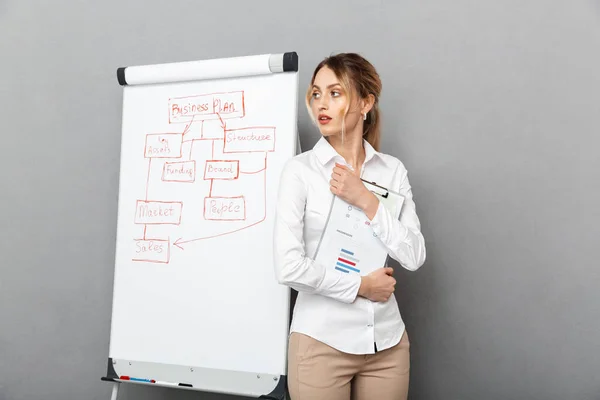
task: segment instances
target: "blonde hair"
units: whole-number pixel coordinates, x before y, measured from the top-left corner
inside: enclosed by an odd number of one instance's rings
[[[367,98],[370,94],[374,96],[375,101],[363,124],[363,136],[371,145],[375,150],[379,151],[381,131],[381,118],[379,106],[379,99],[382,88],[381,80],[374,66],[363,57],[355,53],[340,53],[326,58],[318,64],[313,73],[306,95],[306,106],[310,116],[315,122],[315,117],[312,113],[311,106],[312,92],[312,88],[316,76],[320,69],[326,66],[331,69],[339,80],[349,99],[344,116],[348,114],[349,108],[352,103],[352,89],[354,89],[360,98]],[[344,121],[341,129],[344,129]]]

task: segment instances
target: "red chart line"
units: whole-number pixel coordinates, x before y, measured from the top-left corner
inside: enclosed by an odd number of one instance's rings
[[[214,179],[210,179],[210,183],[209,196],[208,196],[209,198],[212,197],[212,191],[213,187]],[[211,160],[214,159],[214,148],[215,140],[212,140],[212,145]]]
[[[147,203],[148,199],[149,183],[150,179],[151,165],[152,161],[152,157],[149,157],[148,168],[147,178],[146,183],[146,187],[145,200]],[[144,230],[143,237],[144,241],[146,239],[147,225],[148,224],[144,224]]]
[[[267,154],[265,151],[265,154],[264,167],[256,171],[248,172],[244,171],[240,171],[240,174],[243,174],[250,175],[259,173],[263,171],[266,171],[267,167]],[[266,176],[265,174],[265,178],[266,180]]]
[[[146,187],[145,200],[148,201],[148,194],[150,177],[151,167],[152,158],[151,157],[149,158],[148,169],[146,184]]]
[[[256,171],[250,172],[240,171],[240,174],[250,175],[259,173],[266,170],[264,169],[266,168],[262,168],[262,169]]]
[[[264,210],[262,222],[266,219],[267,201],[267,185],[266,180],[267,182],[267,157],[268,153],[266,151],[265,153],[264,166],[263,171],[264,169],[264,177],[263,181],[264,187]]]
[[[199,138],[186,140],[182,141],[182,143],[189,142],[191,142],[190,145],[188,160],[192,160],[192,154],[194,142],[202,140],[206,140],[204,138],[204,122],[202,119],[201,124],[201,137]]]

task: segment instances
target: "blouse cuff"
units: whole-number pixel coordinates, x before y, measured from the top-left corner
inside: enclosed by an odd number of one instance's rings
[[[401,240],[399,241],[404,241],[408,235],[408,229],[397,221],[391,214],[389,210],[384,206],[382,202],[379,202],[376,214],[370,222],[370,225],[376,237],[379,237],[382,242],[389,245],[393,236]]]
[[[361,282],[361,277],[359,274],[351,273],[347,273],[326,268],[323,279],[317,290],[318,293],[345,303],[353,303],[357,297]]]

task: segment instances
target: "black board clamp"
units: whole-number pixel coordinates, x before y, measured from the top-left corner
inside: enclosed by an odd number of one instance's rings
[[[295,52],[288,52],[283,54],[283,71],[286,72],[292,72],[290,71],[297,72],[298,70],[298,54]]]
[[[119,378],[114,368],[114,366],[113,359],[109,357],[108,359],[107,366],[107,371],[106,376],[101,378],[102,382],[103,381],[117,382],[114,380]]]
[[[126,67],[119,67],[117,70],[117,77],[118,83],[122,86],[126,86],[127,84],[125,77],[125,73]]]
[[[289,399],[289,394],[287,388],[287,376],[281,374],[279,381],[277,385],[272,392],[266,395],[261,395],[258,399],[275,400],[285,400]]]

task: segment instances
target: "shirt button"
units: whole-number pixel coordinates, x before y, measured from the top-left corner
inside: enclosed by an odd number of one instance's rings
[[[372,324],[368,324],[367,327],[373,327],[373,325]]]

